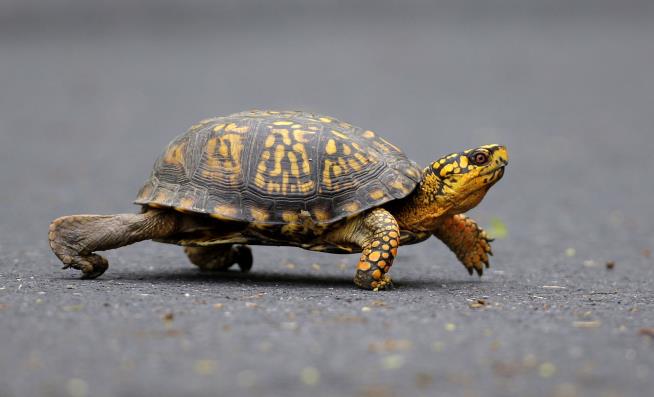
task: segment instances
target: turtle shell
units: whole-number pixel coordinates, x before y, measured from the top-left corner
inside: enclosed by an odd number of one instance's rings
[[[369,130],[365,130],[333,118],[299,111],[265,111],[253,110],[201,121],[171,142],[156,163],[149,179],[140,191],[135,203],[156,207],[170,207],[183,212],[207,214],[216,218],[262,224],[288,224],[310,217],[313,222],[320,224],[331,223],[405,196],[412,192],[421,178],[421,169],[398,148]]]

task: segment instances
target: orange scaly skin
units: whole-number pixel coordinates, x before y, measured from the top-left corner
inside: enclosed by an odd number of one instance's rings
[[[362,220],[364,225],[371,233],[362,245],[362,254],[358,264],[354,281],[356,285],[362,288],[376,290],[388,288],[392,286],[392,281],[386,274],[390,269],[396,255],[399,244],[400,229],[394,217],[387,211],[383,209],[375,209],[367,216]]]
[[[489,255],[493,255],[489,244],[492,240],[488,238],[486,232],[479,227],[473,220],[462,214],[446,217],[438,224],[433,234],[442,241],[452,250],[459,260],[466,268],[471,275],[475,270],[480,277],[483,273],[484,266],[489,268]]]

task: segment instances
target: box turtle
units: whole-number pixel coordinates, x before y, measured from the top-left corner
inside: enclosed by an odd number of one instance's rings
[[[422,170],[397,147],[373,132],[330,117],[299,111],[265,111],[253,110],[201,121],[171,142],[157,161],[151,174],[135,201],[143,210],[137,214],[97,215],[73,215],[55,219],[49,227],[49,245],[65,266],[81,270],[85,278],[96,278],[108,268],[107,260],[93,252],[111,249],[149,239],[183,246],[191,262],[204,271],[222,271],[237,263],[243,272],[252,267],[252,254],[247,245],[295,246],[310,250],[334,253],[361,253],[354,279],[355,285],[367,289],[385,289],[392,285],[388,272],[400,246],[420,242],[434,235],[448,246],[471,274],[475,271],[481,276],[491,251],[487,235],[474,221],[462,214],[478,204],[490,188],[502,177],[508,161],[508,151],[501,145],[487,145],[441,157]]]

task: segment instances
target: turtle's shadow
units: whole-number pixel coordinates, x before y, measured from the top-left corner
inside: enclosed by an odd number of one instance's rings
[[[260,271],[245,273],[234,270],[223,272],[204,272],[193,269],[176,271],[134,272],[116,272],[105,274],[96,280],[147,282],[153,284],[194,283],[210,283],[230,285],[243,285],[254,284],[261,286],[307,287],[326,287],[344,289],[355,289],[352,278],[348,275],[338,276],[333,275],[305,274],[295,274]],[[428,278],[422,279],[406,277],[394,281],[396,289],[408,290],[419,289],[438,289],[449,288],[453,286],[471,286],[484,284],[480,279],[462,280],[452,280]]]

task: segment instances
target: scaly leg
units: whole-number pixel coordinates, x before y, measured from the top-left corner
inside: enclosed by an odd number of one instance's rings
[[[242,272],[247,272],[251,269],[253,260],[252,254],[250,248],[244,245],[240,245],[234,246],[230,244],[218,245],[199,247],[184,247],[184,251],[187,255],[190,261],[197,266],[203,271],[225,271],[234,264],[238,263],[239,267]]]
[[[396,255],[399,244],[399,226],[394,217],[386,210],[382,208],[377,208],[345,225],[328,238],[334,241],[357,244],[362,250],[362,254],[358,263],[354,281],[357,286],[364,289],[380,290],[392,287],[392,281],[388,273]]]
[[[168,237],[176,231],[180,224],[179,215],[170,211],[154,210],[139,214],[97,215],[75,215],[62,217],[54,220],[49,227],[49,240],[51,249],[64,264],[64,268],[72,267],[82,271],[84,278],[95,278],[101,275],[108,267],[108,263],[105,258],[92,252],[112,249],[128,245],[143,240]]]
[[[492,239],[488,238],[486,232],[477,225],[475,221],[461,214],[445,218],[437,227],[433,234],[446,244],[455,254],[471,275],[475,270],[480,277],[483,273],[484,266],[489,268],[489,255],[492,255],[490,243]]]

